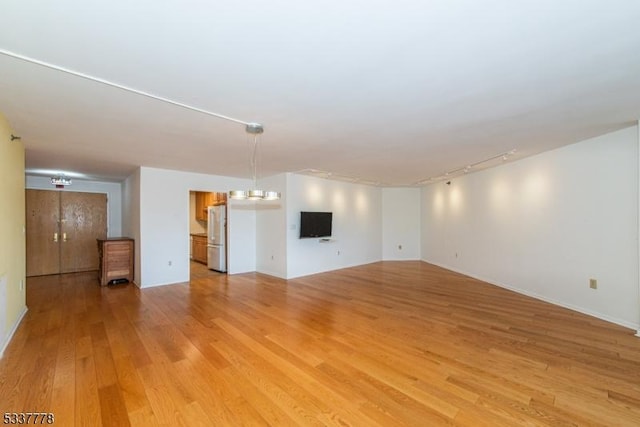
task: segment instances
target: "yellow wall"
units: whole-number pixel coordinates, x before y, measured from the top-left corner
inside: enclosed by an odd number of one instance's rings
[[[24,232],[25,220],[25,152],[23,143],[19,140],[11,141],[11,134],[15,133],[10,127],[4,116],[0,113],[0,287],[5,287],[0,291],[0,309],[0,356],[19,322],[26,311],[25,274],[25,236]]]

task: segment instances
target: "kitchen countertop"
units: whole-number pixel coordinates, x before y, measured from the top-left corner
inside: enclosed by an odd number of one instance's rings
[[[207,233],[190,233],[191,236],[206,237],[207,237]]]

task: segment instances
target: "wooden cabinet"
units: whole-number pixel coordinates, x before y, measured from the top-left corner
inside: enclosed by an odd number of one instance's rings
[[[207,213],[208,201],[208,193],[204,192],[195,192],[195,214],[196,220],[203,221],[207,221],[208,219]]]
[[[192,235],[192,250],[191,252],[193,261],[201,262],[202,263],[207,264],[207,237],[200,235]]]
[[[220,192],[212,192],[214,193],[209,193],[209,199],[208,197],[209,205],[211,206],[222,205],[226,204],[226,193]]]
[[[195,192],[195,216],[196,220],[203,221],[208,221],[208,215],[207,208],[210,206],[221,205],[226,204],[226,193],[220,192]]]
[[[99,275],[100,285],[104,286],[115,280],[126,280],[133,283],[134,277],[134,240],[129,238],[110,238],[106,239],[98,239],[99,265]]]

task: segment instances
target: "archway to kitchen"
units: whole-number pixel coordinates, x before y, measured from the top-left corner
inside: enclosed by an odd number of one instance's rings
[[[227,224],[227,197],[226,192],[191,190],[189,194],[189,261],[190,269],[189,280],[205,277],[218,276],[227,272],[229,258]]]

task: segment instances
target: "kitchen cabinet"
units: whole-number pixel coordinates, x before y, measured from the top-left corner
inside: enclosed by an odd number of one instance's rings
[[[100,285],[104,286],[113,281],[125,280],[132,283],[134,279],[134,240],[129,238],[121,238],[117,238],[97,239],[98,244],[99,262],[99,275]]]
[[[208,193],[210,194],[209,201],[209,205],[212,206],[222,205],[226,204],[226,193],[222,192],[216,192],[212,193]]]
[[[222,192],[195,192],[195,214],[196,220],[203,221],[208,221],[208,215],[207,208],[210,206],[221,205],[226,204],[226,193]]]
[[[193,234],[192,237],[192,249],[191,247],[192,260],[206,264],[207,264],[207,239],[206,235],[201,235]]]
[[[203,221],[207,221],[208,217],[207,216],[208,198],[209,193],[205,192],[195,192],[195,214],[196,220]]]

